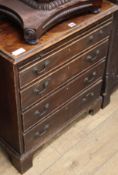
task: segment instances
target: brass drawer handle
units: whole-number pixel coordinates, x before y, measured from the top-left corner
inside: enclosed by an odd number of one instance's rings
[[[38,68],[39,67],[34,67],[32,72],[36,75],[40,75],[40,74],[45,72],[46,69],[50,62],[51,61],[47,60],[43,62],[43,65]]]
[[[45,115],[48,111],[49,107],[49,103],[46,103],[44,107],[43,111],[36,110],[34,113],[35,116],[40,118],[41,116]]]
[[[40,95],[46,91],[49,84],[49,80],[46,80],[42,85],[42,86],[37,87],[33,90],[35,94]]]
[[[36,139],[45,135],[47,132],[50,126],[49,124],[46,124],[42,130],[40,131],[35,132],[34,135],[35,140]]]
[[[88,55],[86,59],[87,59],[87,61],[93,62],[97,60],[99,53],[100,55],[100,51],[101,50],[97,49],[94,56],[92,55]]]
[[[83,102],[87,102],[88,99],[92,97],[94,97],[95,93],[94,95],[94,92],[90,92],[92,93],[89,93],[84,97],[82,99]]]
[[[89,40],[91,43],[94,39],[94,35],[90,35],[92,36],[89,36]]]
[[[102,29],[98,32],[102,35],[104,34],[104,31]]]
[[[89,77],[85,77],[84,82],[87,84],[89,84],[95,80],[97,74],[95,70],[90,77],[88,76]]]

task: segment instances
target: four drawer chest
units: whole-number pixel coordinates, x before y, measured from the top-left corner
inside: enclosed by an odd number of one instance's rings
[[[113,14],[117,11],[118,7],[108,2],[104,2],[100,14],[87,14],[71,19],[60,24],[52,29],[41,38],[38,44],[33,46],[25,44],[17,26],[13,26],[11,22],[5,21],[4,17],[1,17],[0,22],[0,83],[0,143],[7,152],[14,166],[22,173],[29,169],[32,165],[32,160],[34,152],[38,149],[41,148],[71,123],[77,119],[78,120],[87,115],[88,113],[93,114],[97,112],[101,107],[103,95],[102,93],[103,83],[106,76],[105,72],[107,59],[110,43],[110,37],[112,32],[113,20]]]

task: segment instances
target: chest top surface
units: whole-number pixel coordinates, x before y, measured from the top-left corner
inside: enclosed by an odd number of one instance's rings
[[[9,61],[14,63],[15,64],[20,62],[35,54],[40,52],[56,44],[57,44],[73,34],[77,32],[79,32],[91,25],[115,12],[118,8],[117,5],[113,5],[112,3],[108,2],[104,2],[102,6],[101,12],[97,14],[90,14],[92,13],[81,15],[75,18],[73,18],[62,23],[54,27],[48,32],[44,35],[42,36],[38,43],[38,44],[32,46],[25,43],[22,37],[22,35],[19,27],[17,26],[13,26],[12,24],[1,17],[0,22],[0,54],[7,58]]]

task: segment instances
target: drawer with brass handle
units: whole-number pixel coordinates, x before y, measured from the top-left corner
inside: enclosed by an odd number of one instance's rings
[[[102,26],[96,30],[95,30],[90,34],[83,36],[85,37],[79,38],[77,41],[75,38],[75,41],[59,50],[51,55],[47,56],[48,57],[41,59],[40,57],[40,60],[28,67],[24,69],[19,72],[20,84],[21,87],[25,86],[28,82],[29,83],[34,80],[47,73],[61,64],[71,59],[85,49],[86,49],[95,44],[101,40],[109,36],[111,29],[111,22],[110,22]]]
[[[29,131],[23,134],[24,137],[25,151],[27,151],[34,147],[37,144],[41,146],[42,145],[48,140],[57,134],[68,122],[73,120],[75,115],[83,110],[99,97],[100,93],[101,85],[101,81],[98,82],[88,90],[83,92],[81,95],[77,96],[70,101],[65,105],[63,106],[50,116],[41,123],[34,127]]]
[[[97,73],[95,70],[93,73],[92,71],[92,74],[86,77],[85,77],[84,81],[86,84],[90,84],[92,82],[96,79]]]
[[[23,127],[24,131],[28,129],[34,125],[38,122],[41,121],[54,110],[59,106],[67,101],[69,97],[68,96],[68,85],[60,89],[56,92],[54,93],[50,96],[40,102],[29,109],[22,113],[23,123]]]
[[[32,75],[33,73],[36,77],[37,76],[41,74],[45,73],[46,69],[48,68],[50,64],[50,60],[48,59],[44,61],[43,60],[42,64],[41,64],[38,66],[33,67],[32,70]],[[23,74],[23,76],[24,76],[24,75]]]
[[[50,125],[48,124],[44,126],[45,127],[41,129],[43,130],[38,131],[34,134],[34,138],[36,138],[36,139],[40,137],[41,137],[47,133],[45,132],[48,132],[49,127],[50,129]]]
[[[92,92],[87,94],[82,98],[82,102],[87,102],[88,98],[92,98],[95,94]]]

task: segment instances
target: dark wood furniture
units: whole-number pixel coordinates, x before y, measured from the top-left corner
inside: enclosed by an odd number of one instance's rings
[[[110,44],[109,40],[111,33],[114,13],[118,8],[118,7],[107,2],[104,2],[103,4],[101,13],[95,15],[91,14],[87,14],[80,17],[74,18],[60,24],[52,29],[41,38],[38,44],[34,46],[28,45],[25,43],[17,27],[14,27],[1,16],[0,25],[0,86],[0,143],[7,152],[14,166],[22,173],[32,166],[32,160],[34,152],[39,148],[41,148],[65,128],[73,121],[77,119],[79,120],[84,116],[89,113],[93,114],[100,109],[102,102],[102,86],[103,82],[108,50]]]
[[[116,11],[113,16],[113,25],[112,34],[111,38],[109,51],[106,70],[106,75],[107,75],[105,80],[104,83],[104,90],[103,90],[104,92],[103,105],[101,106],[105,107],[109,104],[110,100],[110,97],[113,92],[117,89],[118,89],[118,11]],[[117,4],[118,6],[118,1],[116,0],[109,0],[112,2]]]
[[[100,8],[102,3],[102,0],[52,0],[14,0],[10,1],[6,0],[0,0],[0,13],[2,13],[8,17],[15,22],[16,22],[21,26],[23,30],[22,33],[24,33],[24,38],[27,43],[31,44],[35,44],[37,43],[39,38],[52,27],[56,24],[69,18],[73,16],[76,16],[81,13],[89,12],[96,13],[100,12]]]

